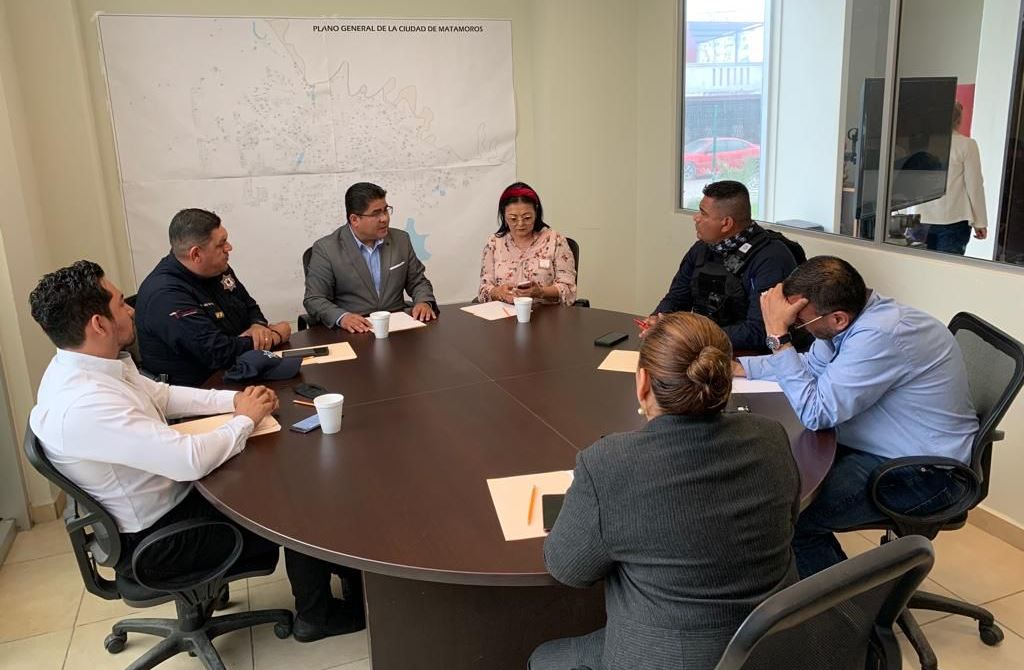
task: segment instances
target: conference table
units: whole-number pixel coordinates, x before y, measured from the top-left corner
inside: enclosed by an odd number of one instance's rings
[[[611,330],[630,334],[618,349],[639,349],[633,315],[597,309],[539,306],[525,325],[512,318],[488,321],[445,305],[439,319],[426,327],[395,332],[385,339],[316,327],[293,334],[290,347],[348,341],[356,353],[355,360],[303,366],[298,378],[267,384],[279,392],[281,431],[251,439],[246,449],[198,483],[199,490],[211,503],[242,526],[291,549],[363,571],[371,665],[376,670],[403,669],[524,668],[531,651],[544,640],[590,632],[605,624],[602,585],[577,590],[558,585],[544,568],[541,538],[505,542],[485,480],[491,478],[573,469],[577,453],[607,433],[638,429],[645,420],[638,415],[633,375],[596,369],[610,350],[593,344],[595,338]],[[802,477],[802,499],[809,502],[831,465],[835,450],[834,432],[804,430],[781,393],[733,396],[733,407],[769,416],[785,425]],[[298,404],[292,387],[301,380],[345,395],[343,427],[338,434],[294,433],[286,427],[316,411]],[[230,388],[217,374],[206,385]]]

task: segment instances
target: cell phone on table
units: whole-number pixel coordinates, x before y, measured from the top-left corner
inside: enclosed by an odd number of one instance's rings
[[[292,431],[305,434],[314,430],[320,427],[320,421],[318,413],[313,415],[294,424],[288,428]]]
[[[542,494],[542,501],[543,529],[549,532],[553,527],[564,502],[565,494]]]
[[[315,384],[300,383],[292,388],[297,395],[313,400],[318,396],[328,392],[325,388]]]
[[[326,346],[318,346],[316,347],[310,347],[306,348],[285,350],[280,352],[280,356],[283,358],[302,357],[312,357],[325,356],[329,354],[329,348]]]
[[[628,337],[627,333],[615,332],[609,332],[595,339],[594,344],[598,346],[611,347],[627,339]]]

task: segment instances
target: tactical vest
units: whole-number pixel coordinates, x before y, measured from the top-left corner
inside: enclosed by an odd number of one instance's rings
[[[697,251],[691,283],[692,311],[710,318],[720,326],[726,326],[743,321],[746,317],[750,297],[740,278],[745,267],[758,251],[774,239],[763,228],[744,245],[720,258],[711,252],[707,244],[702,244]]]

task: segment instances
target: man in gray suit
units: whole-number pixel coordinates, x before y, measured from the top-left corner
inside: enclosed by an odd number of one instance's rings
[[[329,327],[339,327],[354,334],[373,330],[365,316],[374,311],[399,311],[405,308],[403,292],[408,292],[414,303],[410,314],[421,322],[436,319],[437,308],[431,284],[425,275],[425,268],[416,255],[406,232],[388,228],[393,208],[387,204],[385,190],[372,183],[362,182],[352,185],[345,193],[345,204],[348,224],[315,242],[306,275],[304,305],[307,312]]]

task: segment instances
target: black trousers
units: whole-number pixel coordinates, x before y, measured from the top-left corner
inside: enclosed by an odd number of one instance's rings
[[[177,534],[149,549],[144,555],[140,570],[151,578],[168,579],[190,572],[213,569],[225,560],[233,545],[230,536],[215,527],[203,527]],[[330,577],[333,572],[341,577],[346,599],[362,599],[361,571],[332,564],[285,548],[286,567],[294,598],[297,615],[310,623],[322,625],[329,615],[331,602]],[[277,545],[237,525],[212,506],[197,490],[193,489],[181,502],[147,529],[133,533],[121,533],[122,553],[115,569],[119,574],[132,577],[132,556],[137,546],[148,536],[157,530],[179,521],[197,519],[225,521],[239,529],[244,544],[238,562],[256,561],[261,556],[274,564],[279,550]]]

